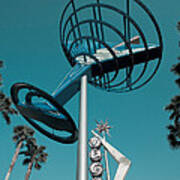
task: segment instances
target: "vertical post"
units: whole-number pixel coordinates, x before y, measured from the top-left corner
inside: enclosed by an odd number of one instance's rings
[[[76,180],[88,180],[88,161],[87,142],[88,140],[87,135],[88,137],[87,128],[87,75],[83,75],[81,79],[80,97],[80,106],[79,123],[79,132],[78,147],[78,151],[77,168],[77,175]]]

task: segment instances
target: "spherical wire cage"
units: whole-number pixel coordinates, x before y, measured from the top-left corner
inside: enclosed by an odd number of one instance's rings
[[[161,62],[163,45],[159,26],[151,12],[140,0],[124,0],[125,9],[118,9],[115,3],[111,3],[107,4],[106,1],[100,0],[95,0],[88,3],[78,0],[71,0],[66,6],[62,14],[60,22],[60,41],[64,52],[68,60],[72,66],[78,63],[86,65],[91,65],[91,78],[89,79],[89,83],[96,87],[98,87],[107,91],[118,92],[126,92],[140,88],[149,82],[153,77],[157,71]],[[144,22],[145,26],[138,22],[138,18],[135,14],[142,16],[139,12],[143,13]],[[145,28],[151,29],[151,33],[147,35]],[[135,6],[135,13],[132,12]],[[149,21],[150,26],[146,25]],[[137,7],[139,8],[137,13]]]

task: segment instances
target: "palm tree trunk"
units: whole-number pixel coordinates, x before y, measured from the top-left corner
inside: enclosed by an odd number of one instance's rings
[[[29,180],[29,179],[32,169],[35,157],[36,157],[36,154],[34,154],[31,159],[31,162],[29,163],[27,172],[25,178],[25,180]]]
[[[17,147],[14,155],[10,166],[5,178],[5,180],[8,180],[12,171],[13,168],[18,157],[19,152],[21,148],[23,141],[20,141]]]

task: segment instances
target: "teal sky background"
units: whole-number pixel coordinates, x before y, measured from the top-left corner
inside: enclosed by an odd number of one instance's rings
[[[178,180],[180,177],[180,150],[173,151],[169,146],[166,137],[168,132],[165,127],[170,123],[168,119],[168,113],[163,110],[163,107],[169,103],[171,97],[179,93],[179,91],[174,82],[176,76],[170,72],[171,66],[177,62],[177,57],[180,53],[178,46],[178,41],[180,41],[180,37],[176,29],[176,24],[180,19],[180,0],[169,1],[159,0],[143,1],[150,8],[158,21],[163,35],[164,47],[163,61],[157,74],[149,84],[138,90],[129,93],[117,94],[105,92],[88,85],[88,113],[89,131],[95,127],[95,119],[100,120],[108,120],[113,127],[110,133],[112,137],[108,137],[108,141],[127,156],[132,161],[132,165],[127,176],[126,180]],[[33,0],[29,1],[23,0],[0,0],[0,59],[4,60],[5,66],[1,71],[4,81],[4,85],[3,90],[9,95],[10,87],[17,82],[27,82],[37,86],[49,93],[53,92],[65,75],[71,68],[66,59],[62,51],[59,40],[59,20],[64,6],[67,0]],[[54,142],[37,132],[35,135],[39,144],[47,146],[47,151],[49,155],[47,163],[45,163],[40,171],[34,170],[31,175],[31,179],[36,180],[71,180],[76,178],[76,165],[77,143],[70,145],[65,145]],[[9,167],[15,148],[12,139],[14,125],[27,124],[21,116],[17,117],[13,116],[11,125],[8,127],[2,117],[0,123],[1,130],[0,135],[0,179],[4,179],[6,173]],[[79,95],[77,95],[65,105],[66,110],[70,113],[77,124],[78,120],[79,100]],[[27,167],[21,166],[23,157],[19,157],[11,176],[10,180],[23,180]],[[116,171],[116,164],[111,159],[111,175]],[[119,0],[113,0],[114,3]]]

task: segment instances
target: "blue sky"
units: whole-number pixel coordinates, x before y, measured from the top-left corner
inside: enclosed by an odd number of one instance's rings
[[[128,93],[120,94],[107,93],[88,85],[88,115],[89,131],[95,127],[95,119],[102,120],[108,119],[113,128],[110,132],[111,136],[107,140],[127,156],[132,161],[132,165],[127,176],[127,180],[178,180],[180,176],[179,166],[180,162],[180,151],[171,149],[166,139],[167,131],[165,127],[169,124],[168,113],[164,112],[163,108],[170,100],[172,96],[179,93],[179,90],[174,83],[175,77],[169,70],[172,65],[176,63],[176,58],[180,53],[178,46],[178,42],[180,37],[176,29],[176,24],[180,16],[179,8],[180,4],[179,0],[170,1],[156,0],[149,1],[145,0],[144,1],[154,13],[159,23],[163,35],[164,45],[163,61],[157,74],[149,84],[139,90]],[[4,91],[9,95],[10,87],[16,82],[27,82],[35,85],[49,93],[53,92],[65,75],[71,68],[66,59],[62,51],[59,40],[59,31],[58,26],[60,15],[66,2],[65,0],[41,0],[37,1],[33,0],[29,1],[21,0],[1,0],[0,13],[0,59],[4,59],[5,67],[2,71],[4,82]],[[47,162],[39,172],[35,170],[32,172],[31,179],[38,180],[47,180],[51,179],[56,180],[60,179],[67,180],[75,179],[76,169],[76,165],[77,143],[70,145],[59,144],[48,139],[38,132],[35,134],[39,144],[47,146],[47,151],[49,155]],[[11,138],[12,134],[13,126],[21,124],[28,124],[21,116],[12,118],[12,124],[8,127],[2,117],[0,123],[1,130],[0,137],[1,146],[0,165],[0,179],[3,179],[9,167],[15,148]],[[78,124],[79,95],[76,95],[65,107]],[[27,167],[21,165],[23,158],[19,157],[12,174],[11,180],[19,180],[23,179]],[[111,159],[111,169],[112,175],[117,167]]]

